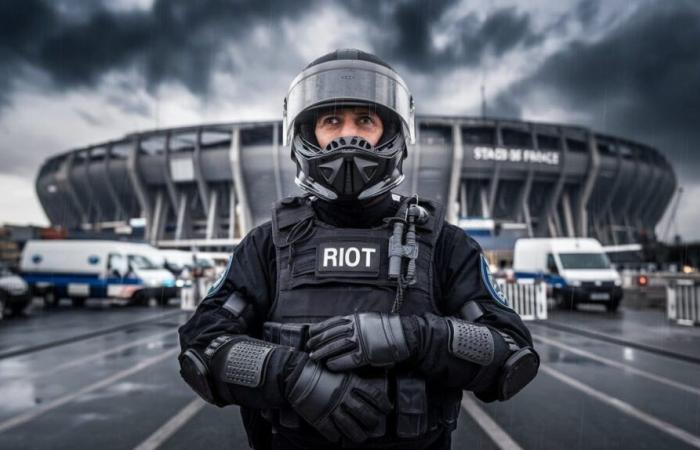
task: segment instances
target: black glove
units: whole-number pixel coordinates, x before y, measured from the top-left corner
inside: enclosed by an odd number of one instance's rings
[[[351,373],[335,373],[323,368],[319,363],[309,360],[288,376],[286,384],[286,397],[296,412],[330,441],[337,442],[344,437],[355,443],[361,443],[369,437],[379,437],[385,435],[385,424],[386,416],[393,408],[387,394],[387,385],[386,378],[363,378]]]
[[[338,316],[310,326],[309,331],[310,338],[307,344],[312,359],[319,361],[324,360],[328,368],[335,371],[345,371],[364,366],[388,367],[405,360],[411,356],[411,345],[407,342],[402,325],[402,317],[397,314],[367,312],[344,316]]]

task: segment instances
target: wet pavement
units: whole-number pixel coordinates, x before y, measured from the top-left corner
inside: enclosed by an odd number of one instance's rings
[[[237,407],[217,408],[200,402],[180,379],[176,358],[178,351],[176,327],[189,317],[174,304],[166,307],[105,306],[94,302],[79,310],[67,304],[47,311],[37,302],[25,317],[0,321],[0,449],[243,449],[248,447]],[[547,322],[528,322],[543,362],[539,376],[522,392],[509,402],[485,404],[466,393],[458,427],[453,436],[453,449],[612,449],[616,448],[667,449],[700,448],[700,363],[700,328],[683,327],[667,322],[663,311],[622,309],[616,315],[593,309],[571,312],[551,311]]]

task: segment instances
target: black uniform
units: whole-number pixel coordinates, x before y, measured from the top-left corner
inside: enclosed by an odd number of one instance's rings
[[[386,279],[386,245],[392,229],[384,219],[403,214],[407,201],[399,202],[389,193],[366,204],[333,204],[307,197],[286,199],[273,212],[273,220],[253,229],[234,251],[225,275],[216,283],[190,320],[179,329],[182,351],[192,349],[202,353],[217,337],[228,336],[220,344],[229,346],[244,339],[261,339],[295,347],[295,351],[273,353],[265,372],[265,381],[250,387],[226,384],[218,392],[218,405],[239,403],[251,444],[258,448],[318,448],[337,448],[295,414],[286,398],[283,382],[309,357],[305,351],[309,323],[316,323],[332,317],[368,311],[389,312],[396,295],[396,282]],[[462,389],[472,390],[483,401],[499,400],[498,377],[511,348],[532,347],[531,336],[518,315],[505,304],[505,300],[493,283],[479,245],[461,229],[445,222],[440,205],[426,202],[433,221],[418,230],[417,283],[405,288],[400,311],[407,340],[418,352],[393,367],[366,367],[355,370],[364,376],[379,377],[392,403],[393,411],[382,425],[380,435],[373,436],[357,448],[403,448],[438,449],[449,448],[449,435],[456,425]],[[459,358],[448,349],[461,344],[450,342],[449,331],[442,317],[460,317],[488,327],[494,337],[491,358],[479,363],[479,348],[475,358]],[[336,270],[319,267],[321,257],[330,266],[346,265]],[[322,253],[328,241],[337,247]],[[366,258],[366,265],[359,264],[360,258]],[[359,249],[350,254],[351,246]]]

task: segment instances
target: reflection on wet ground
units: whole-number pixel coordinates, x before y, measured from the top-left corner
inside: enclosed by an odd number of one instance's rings
[[[603,364],[593,360],[553,348],[546,348],[546,353],[542,351],[539,352],[542,364],[551,363],[598,366],[603,366]]]
[[[35,347],[104,329],[108,332],[80,340],[0,359],[0,449],[28,448],[37,449],[98,448],[102,450],[134,448],[145,442],[148,448],[179,449],[245,449],[248,445],[236,407],[218,408],[193,401],[194,395],[179,377],[176,358],[179,350],[176,330],[189,316],[175,307],[106,307],[94,305],[82,310],[65,305],[47,312],[36,304],[28,317],[3,321],[0,327],[0,354],[9,349]],[[495,430],[505,434],[516,447],[527,449],[700,448],[700,365],[574,332],[533,322],[530,327],[544,366],[536,380],[509,402],[485,404],[475,401],[476,408],[465,408],[453,437],[453,448],[506,448]],[[664,348],[676,345],[679,350],[700,356],[700,331],[668,324],[660,311],[623,310],[615,316],[602,311],[550,312],[550,322],[566,327],[583,329]],[[152,316],[153,321],[129,324]],[[119,330],[108,331],[117,325],[127,325]]]
[[[20,380],[14,380],[3,383],[0,387],[0,398],[2,398],[2,412],[13,413],[25,410],[34,406],[38,403],[35,391],[35,387],[33,383]]]

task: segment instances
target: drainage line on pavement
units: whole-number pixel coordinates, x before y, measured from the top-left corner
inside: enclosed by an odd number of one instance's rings
[[[700,365],[700,357],[695,357],[690,355],[679,353],[653,346],[625,340],[606,334],[597,332],[546,321],[537,321],[536,324],[551,328],[600,340],[619,345],[635,348],[644,351],[691,363]]]

